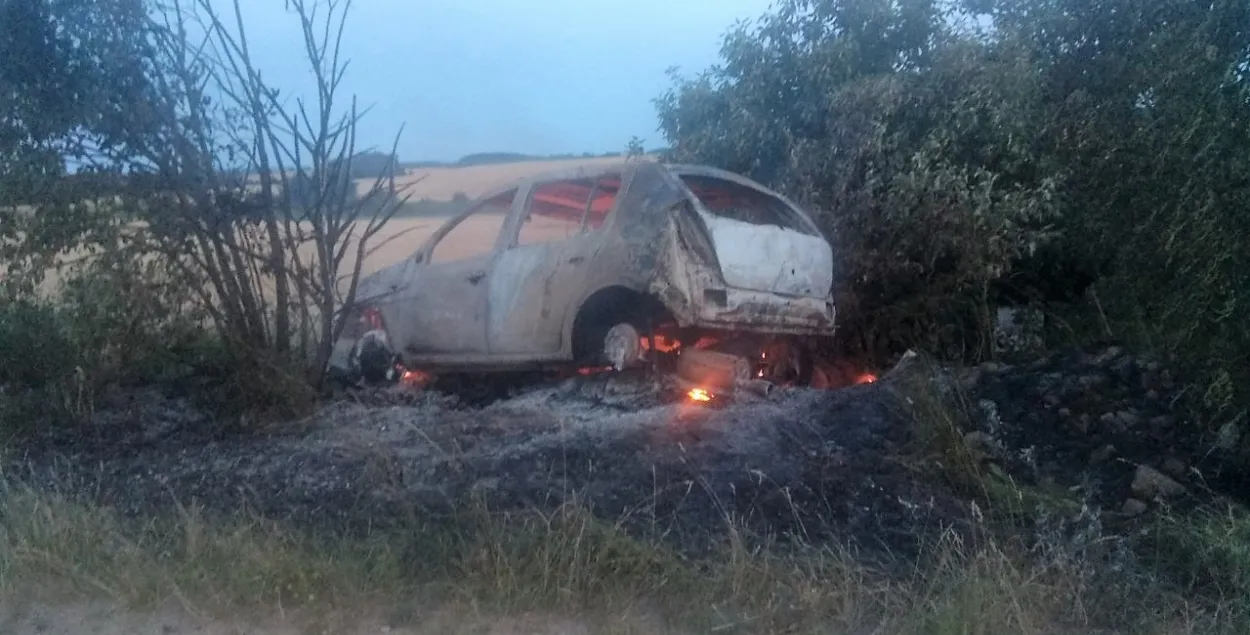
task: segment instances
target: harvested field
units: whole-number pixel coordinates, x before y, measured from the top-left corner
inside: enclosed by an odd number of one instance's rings
[[[407,187],[413,201],[425,199],[444,201],[450,200],[460,193],[472,199],[493,188],[515,180],[530,177],[544,172],[563,170],[582,166],[595,167],[622,162],[622,157],[603,157],[531,161],[459,167],[409,168],[402,177],[397,178],[397,187]],[[372,179],[358,179],[356,183],[357,193],[363,195],[374,184]]]
[[[482,166],[409,169],[403,182],[412,184],[412,200],[428,199],[447,202],[460,192],[472,198],[497,185],[546,171],[619,162],[619,158],[575,159],[555,161],[535,161]],[[371,253],[363,263],[362,274],[366,275],[396,263],[411,255],[448,219],[444,216],[418,217],[399,215],[391,220],[371,241]],[[502,214],[484,214],[467,219],[452,233],[438,251],[437,260],[446,261],[463,257],[467,254],[479,253],[493,245],[504,221]],[[531,242],[565,238],[566,225],[557,221],[538,219],[526,230]],[[39,289],[47,296],[55,293],[63,273],[53,268]],[[72,252],[58,256],[57,261],[69,268],[84,259],[86,252]],[[363,193],[371,187],[372,181],[357,180],[357,187]],[[305,261],[312,257],[314,248],[309,244],[301,254]],[[355,244],[344,264],[343,276],[350,273],[350,263]]]

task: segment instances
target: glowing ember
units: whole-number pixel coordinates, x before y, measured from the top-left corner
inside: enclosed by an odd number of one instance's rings
[[[698,339],[693,346],[693,348],[700,349],[706,348],[715,344],[719,341],[715,338],[705,336]]]
[[[855,381],[856,385],[865,384],[876,382],[878,378],[875,374],[869,373],[863,373],[856,377]]]
[[[431,374],[416,370],[404,370],[400,378],[401,383],[411,386],[423,386],[429,383],[432,378]]]
[[[654,335],[655,349],[660,352],[673,352],[680,348],[680,342],[675,339],[669,338],[662,335]],[[640,341],[641,348],[644,350],[650,350],[651,344],[651,340],[644,336]]]
[[[708,402],[712,400],[712,394],[704,388],[692,388],[687,394],[690,400],[697,402]]]
[[[605,366],[601,367],[582,367],[577,369],[577,373],[580,375],[585,376],[595,375],[613,370],[613,367],[609,366]]]

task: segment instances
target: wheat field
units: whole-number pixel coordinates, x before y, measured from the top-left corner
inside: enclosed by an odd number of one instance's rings
[[[595,167],[620,162],[621,158],[591,158],[562,160],[541,160],[479,166],[424,168],[408,170],[402,182],[410,184],[414,199],[425,197],[434,200],[450,200],[458,193],[474,198],[497,186],[545,172],[580,167]],[[396,217],[388,222],[366,245],[368,253],[362,263],[362,277],[397,263],[414,254],[449,218]],[[466,219],[434,250],[435,261],[452,260],[488,250],[495,242],[504,221],[502,214],[481,214]],[[536,218],[527,229],[526,236],[531,242],[562,239],[567,235],[567,228],[563,222]],[[52,269],[39,289],[47,298],[55,295],[64,272]],[[70,266],[83,262],[88,255],[82,251],[60,255],[58,260]],[[340,277],[350,274],[356,252],[354,243],[342,265]],[[306,245],[300,257],[310,263],[315,254],[313,245]],[[357,191],[367,191],[372,184],[370,179],[361,179],[356,182]],[[340,287],[345,289],[348,279],[342,278]]]
[[[489,190],[516,180],[532,177],[545,172],[581,167],[599,167],[621,162],[623,157],[600,157],[524,161],[511,163],[455,167],[408,168],[403,175],[396,178],[396,186],[409,188],[405,192],[411,195],[411,201],[423,200],[450,201],[459,193],[471,198],[477,197]],[[355,183],[357,194],[363,196],[374,183],[374,179],[358,179]]]

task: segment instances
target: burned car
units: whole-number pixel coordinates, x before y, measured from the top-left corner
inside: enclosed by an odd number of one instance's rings
[[[799,336],[831,336],[835,325],[832,246],[808,214],[783,196],[747,178],[712,167],[668,164],[645,160],[551,172],[492,190],[443,224],[409,258],[363,278],[331,362],[332,368],[371,381],[393,376],[396,367],[448,372],[538,369],[549,366],[623,368],[693,347],[730,351],[754,360],[751,372],[764,376],[764,361],[773,360],[768,372],[804,373]]]

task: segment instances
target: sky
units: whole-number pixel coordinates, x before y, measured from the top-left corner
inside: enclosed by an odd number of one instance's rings
[[[648,148],[664,146],[653,102],[671,84],[664,71],[671,65],[690,75],[718,62],[721,37],[739,19],[755,19],[770,9],[771,0],[631,0],[625,3],[596,0],[353,0],[341,50],[350,63],[342,90],[345,104],[352,94],[372,109],[358,127],[358,149],[387,150],[403,125],[398,152],[402,160],[454,160],[466,154],[494,151],[545,154],[622,151],[632,136],[641,137]],[[256,61],[267,79],[288,94],[308,94],[311,80],[296,19],[283,10],[283,0],[242,0],[244,19]],[[227,0],[215,0],[222,10],[231,8]]]

